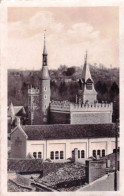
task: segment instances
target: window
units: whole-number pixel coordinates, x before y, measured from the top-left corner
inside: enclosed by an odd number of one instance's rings
[[[92,90],[92,85],[93,81],[92,83],[91,79],[88,79],[86,82],[86,87],[88,90]]]
[[[45,104],[45,109],[47,107]]]
[[[59,159],[59,152],[57,150],[55,153],[55,159]]]
[[[53,160],[54,160],[54,152],[52,150],[50,154],[50,159]]]
[[[85,151],[83,149],[81,152],[81,158],[85,158]]]
[[[78,150],[78,158],[80,158],[80,150]]]
[[[40,152],[38,152],[38,158],[41,159],[42,157],[42,153]]]
[[[101,156],[100,155],[100,150],[97,150],[97,155]]]
[[[102,153],[102,157],[106,156],[105,155],[105,150],[103,148]]]
[[[74,149],[72,152],[72,158],[74,155]]]
[[[47,89],[48,88],[44,87],[44,91],[47,91]]]
[[[37,153],[35,152],[33,152],[33,156],[36,160],[37,156]]]
[[[93,155],[92,153],[93,157],[96,157],[96,150],[93,150]]]
[[[47,99],[47,95],[44,95],[44,99]]]
[[[60,151],[60,159],[63,159],[64,158],[64,154],[63,151]]]

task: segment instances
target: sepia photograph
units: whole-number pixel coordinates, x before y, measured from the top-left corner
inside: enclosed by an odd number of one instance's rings
[[[119,111],[119,93],[120,89],[119,82],[119,7],[113,6],[81,7],[63,7],[7,7],[7,21],[8,25],[7,32],[8,39],[7,74],[7,180],[7,192],[72,192],[95,191],[119,191],[120,167],[120,141],[119,126],[120,122]]]

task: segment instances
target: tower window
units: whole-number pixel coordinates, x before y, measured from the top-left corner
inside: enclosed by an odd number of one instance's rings
[[[92,90],[92,85],[93,81],[92,83],[91,79],[88,79],[86,82],[86,87],[88,90]]]
[[[44,95],[44,99],[47,99],[47,95]]]
[[[47,89],[48,88],[44,87],[44,91],[47,91]]]

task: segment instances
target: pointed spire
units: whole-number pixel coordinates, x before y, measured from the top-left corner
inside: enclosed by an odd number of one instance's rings
[[[14,118],[15,116],[15,112],[14,107],[12,103],[12,101],[8,109],[8,116]]]
[[[47,54],[46,47],[46,40],[45,31],[47,30],[44,30],[44,45],[43,54]]]
[[[86,53],[84,61],[84,65],[82,75],[82,80],[83,78],[86,83],[87,79],[91,79],[93,81],[92,77],[91,76],[90,69],[89,71],[89,66],[87,62],[87,50]]]

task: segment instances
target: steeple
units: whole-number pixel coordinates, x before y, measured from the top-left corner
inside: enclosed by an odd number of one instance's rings
[[[82,78],[84,81],[85,82],[89,79],[91,79],[92,83],[93,81],[93,80],[91,76],[90,70],[89,69],[89,65],[87,63],[87,50],[86,53],[84,61],[84,65],[82,74]]]
[[[43,66],[47,66],[47,56],[46,45],[46,41],[45,32],[44,35],[44,42],[43,55]],[[45,31],[46,31],[46,30],[45,29]]]
[[[46,51],[46,37],[45,37],[45,32],[44,32],[44,48],[43,48],[43,54],[46,54],[47,55],[47,51]],[[46,31],[46,30],[45,30]]]
[[[86,53],[84,61],[84,65],[82,75],[82,79],[78,80],[80,81],[79,83],[81,88],[81,92],[79,89],[79,98],[81,102],[82,103],[86,104],[87,103],[93,103],[97,101],[97,92],[95,90],[94,86],[94,82],[91,76],[91,75],[87,61],[87,50]]]
[[[8,116],[12,118],[12,121],[15,117],[15,112],[14,107],[12,103],[12,101],[8,109]]]

